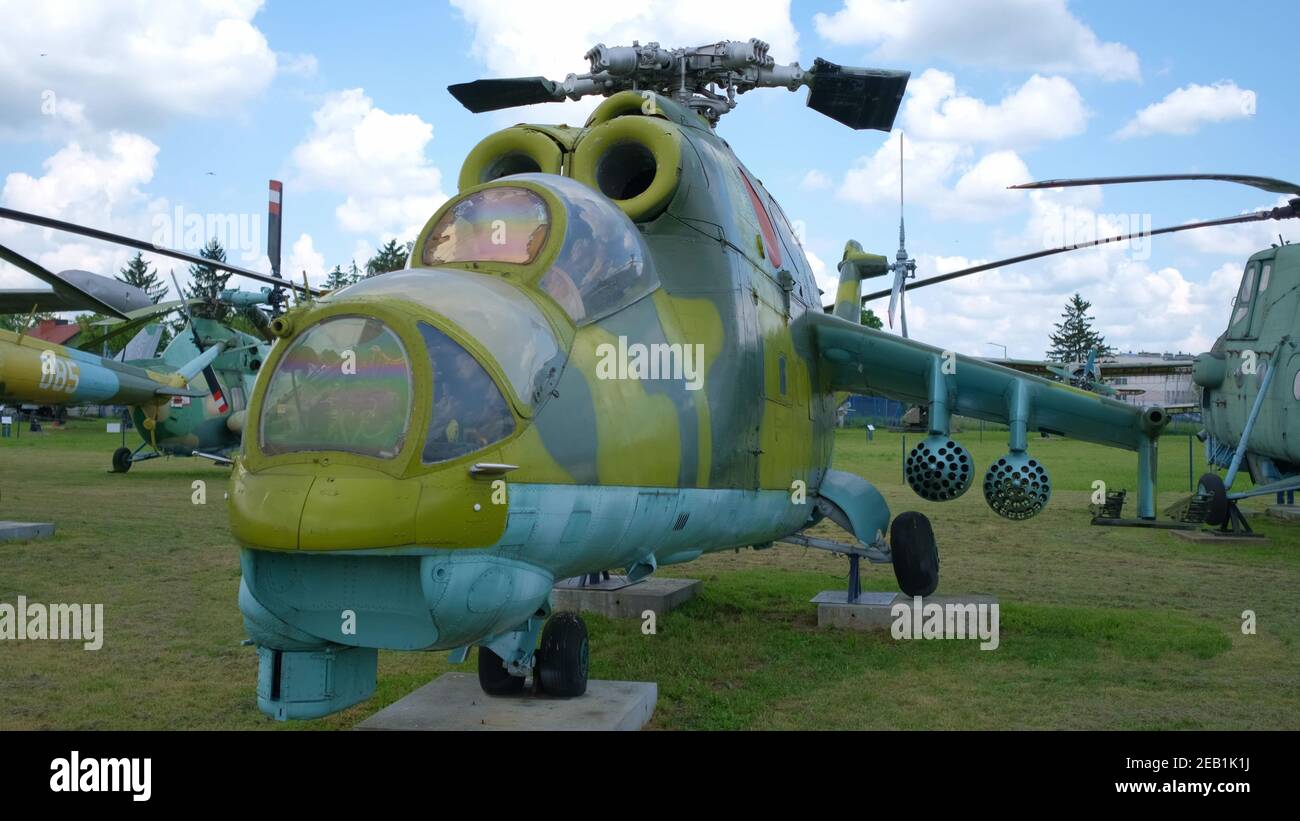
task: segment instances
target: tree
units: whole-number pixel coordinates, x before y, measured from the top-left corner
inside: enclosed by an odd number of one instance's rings
[[[377,250],[376,254],[369,259],[366,264],[366,277],[399,270],[405,267],[409,252],[408,246],[399,245],[396,239],[391,239]]]
[[[29,325],[29,313],[0,314],[0,329],[18,332],[34,327],[42,321],[54,318],[54,314],[49,312],[42,312],[38,311],[32,317]]]
[[[1050,335],[1051,348],[1047,352],[1048,359],[1057,362],[1068,363],[1085,361],[1090,352],[1095,351],[1099,359],[1112,354],[1113,350],[1107,345],[1103,336],[1092,329],[1093,318],[1087,314],[1092,304],[1076,293],[1067,302],[1065,312],[1061,314],[1062,322],[1055,324],[1056,331]]]
[[[342,288],[350,284],[350,279],[348,273],[344,272],[341,266],[337,265],[327,274],[327,278],[324,284],[325,288],[332,291]]]
[[[146,293],[151,301],[155,304],[159,303],[166,294],[168,290],[167,286],[143,258],[141,253],[137,253],[117,275],[115,279],[140,289]]]
[[[203,300],[203,304],[193,306],[191,310],[194,316],[224,321],[229,316],[230,308],[219,301],[220,292],[225,289],[230,273],[209,265],[194,264],[190,266],[191,283],[186,290],[186,297]],[[226,262],[225,250],[214,236],[198,254],[203,257],[219,262]]]
[[[867,327],[875,329],[879,329],[883,328],[883,321],[876,315],[872,309],[863,308],[861,312],[860,324]]]
[[[356,261],[354,258],[350,263],[347,280],[349,285],[350,284],[358,282],[364,278],[364,274],[357,265]]]

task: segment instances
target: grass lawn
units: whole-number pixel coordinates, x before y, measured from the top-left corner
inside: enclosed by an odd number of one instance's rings
[[[658,621],[658,635],[642,636],[640,624],[587,616],[592,640],[592,677],[657,681],[661,692],[653,728],[1300,728],[1300,613],[1300,527],[1255,516],[1251,524],[1271,538],[1262,546],[1191,545],[1157,530],[1090,527],[1087,507],[1093,480],[1135,489],[1137,455],[1059,439],[1031,439],[1030,449],[1051,471],[1055,489],[1047,511],[1027,523],[1002,521],[985,506],[978,485],[954,503],[920,501],[902,482],[899,435],[852,430],[839,434],[835,466],[864,475],[879,486],[895,512],[917,509],[932,517],[942,557],[941,593],[991,593],[1001,600],[1001,647],[986,653],[975,642],[895,641],[888,635],[817,629],[812,595],[843,586],[847,562],[819,551],[789,548],[717,554],[660,573],[704,579],[700,597]],[[172,459],[142,463],[123,476],[106,472],[118,439],[97,422],[75,422],[66,429],[0,440],[0,519],[56,522],[54,540],[0,544],[0,601],[103,602],[107,625],[103,650],[88,653],[72,642],[0,641],[0,728],[346,728],[451,668],[444,653],[381,653],[377,694],[364,704],[328,719],[285,725],[264,718],[255,706],[256,653],[247,646],[236,601],[239,557],[228,536],[223,498],[227,471],[198,460]],[[1161,508],[1188,493],[1188,441],[1178,436],[1163,439],[1160,468]],[[1006,450],[1005,433],[972,429],[960,435],[981,469]],[[870,589],[897,590],[889,567],[871,567],[863,577]],[[191,504],[191,482],[207,481],[208,505]],[[1241,634],[1241,612],[1257,614],[1258,635]],[[1246,509],[1260,512],[1268,500],[1256,499]],[[1203,470],[1198,445],[1193,473]]]

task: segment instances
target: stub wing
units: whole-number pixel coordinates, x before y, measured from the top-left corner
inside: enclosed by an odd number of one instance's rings
[[[937,393],[948,413],[1011,425],[1020,420],[1028,431],[1039,430],[1114,447],[1136,450],[1156,436],[1169,420],[1164,409],[1152,406],[1141,408],[1058,382],[1026,374],[974,357],[964,356],[866,327],[828,314],[806,314],[827,390],[880,395],[918,404],[931,404]]]

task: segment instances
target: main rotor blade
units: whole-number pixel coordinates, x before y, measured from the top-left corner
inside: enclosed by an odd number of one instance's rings
[[[5,246],[0,245],[0,258],[48,284],[56,296],[69,306],[60,310],[87,310],[123,319],[133,310],[151,304],[150,300],[139,289],[116,280],[83,271],[71,270],[56,274]]]
[[[323,291],[227,263],[208,259],[199,255],[158,246],[148,242],[101,230],[7,208],[0,207],[0,218],[67,232],[173,258],[193,264],[202,265],[223,270],[268,284],[292,288],[298,291],[305,291],[313,295],[320,295]]]
[[[1245,223],[1272,219],[1277,220],[1296,218],[1296,206],[1288,205],[1238,216],[1156,229],[1148,232],[1138,232],[1055,248],[1042,250],[975,266],[918,281],[909,286],[909,290],[936,284],[972,274],[1066,252],[1144,237],[1154,236],[1202,228]],[[865,295],[862,300],[864,304],[869,301],[891,295],[892,289],[873,292]]]
[[[891,130],[911,72],[841,66],[817,57],[810,71],[811,81],[806,106],[856,130],[871,129],[887,132]]]
[[[566,96],[558,83],[539,76],[533,77],[482,79],[448,86],[449,93],[469,111],[477,113],[539,103],[563,101]]]
[[[1225,181],[1248,186],[1274,193],[1300,196],[1300,185],[1282,180],[1260,176],[1225,174],[1164,174],[1158,175],[1120,176],[1037,181],[1010,186],[1011,189],[1038,189],[1147,182],[1201,180]]]

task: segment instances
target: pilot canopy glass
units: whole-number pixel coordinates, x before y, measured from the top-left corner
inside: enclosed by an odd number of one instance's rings
[[[329,318],[300,335],[282,356],[267,387],[261,413],[259,444],[263,454],[272,455],[303,451],[339,451],[386,459],[395,457],[405,442],[411,409],[411,366],[398,336],[378,320],[353,316]]]
[[[526,265],[541,260],[550,260],[540,277],[531,281],[559,305],[577,325],[595,321],[650,294],[658,284],[639,230],[617,205],[602,194],[574,180],[551,174],[525,173],[508,178],[532,186],[501,184],[469,193],[447,207],[428,232],[419,258],[427,266],[460,263],[484,263],[489,270],[493,262]],[[562,209],[558,215],[550,210],[555,207]]]
[[[550,217],[546,204],[542,197],[527,189],[512,187],[496,187],[470,194],[447,209],[429,233],[421,257],[424,265],[433,266],[450,262],[500,262],[527,265],[537,258],[549,235]]]

